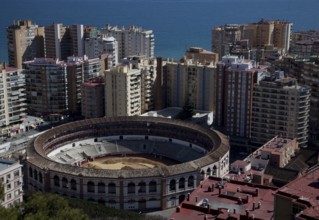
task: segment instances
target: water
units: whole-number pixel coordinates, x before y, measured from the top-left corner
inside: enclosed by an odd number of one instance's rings
[[[2,0],[0,7],[1,11],[0,16],[0,60],[7,61],[6,35],[5,28],[15,20],[20,19],[30,19],[35,23],[41,25],[48,25],[59,22],[66,24],[81,24],[102,27],[106,24],[124,26],[133,25],[153,30],[155,35],[155,55],[172,58],[180,58],[189,46],[198,46],[209,50],[211,47],[211,30],[213,27],[229,23],[243,23],[258,22],[261,18],[270,19],[286,20],[293,23],[295,31],[313,29],[319,29],[319,15],[318,11],[319,5],[319,0],[54,0]]]

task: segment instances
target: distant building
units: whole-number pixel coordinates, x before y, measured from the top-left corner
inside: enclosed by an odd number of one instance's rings
[[[120,27],[108,25],[101,29],[101,34],[114,37],[118,43],[118,59],[120,60],[126,57],[131,56],[139,56],[154,57],[154,35],[152,30],[145,30],[141,28],[133,26],[125,27]]]
[[[110,55],[111,65],[108,67],[110,68],[117,65],[118,63],[118,43],[114,37],[106,36],[107,35],[102,35],[97,37],[91,38],[86,38],[85,41],[85,53],[88,57],[93,58],[99,57],[102,54],[106,54]]]
[[[292,33],[291,38],[291,45],[290,49],[289,54],[297,57],[301,59],[308,59],[312,56],[318,56],[319,54],[319,30],[310,30],[306,31],[301,31]]]
[[[80,114],[81,110],[81,99],[82,101],[81,92],[81,84],[89,81],[99,76],[101,71],[101,66],[100,62],[101,62],[99,58],[89,59],[85,56],[83,57],[79,57],[71,56],[73,57],[68,57],[66,65],[67,65],[67,87],[68,101],[67,99],[68,107],[68,112],[75,114]]]
[[[97,78],[81,84],[81,113],[82,115],[85,119],[103,117],[105,114],[105,86],[103,78]]]
[[[22,70],[10,67],[7,67],[0,65],[0,79],[1,77],[0,86],[0,122],[0,136],[2,139],[20,132],[24,129],[20,126],[25,119],[27,110],[26,107],[25,80],[25,76],[22,72]]]
[[[285,219],[308,220],[319,219],[319,213],[318,211],[319,207],[318,200],[319,190],[318,186],[319,182],[319,169],[315,167],[315,169],[309,172],[305,175],[294,180],[277,190],[274,195],[275,199],[274,200],[274,219],[277,220]]]
[[[19,162],[4,160],[0,160],[0,183],[4,188],[4,198],[2,202],[1,200],[1,205],[5,207],[6,208],[12,207],[15,203],[19,203],[23,202],[23,192],[22,188],[23,182],[22,165]]]
[[[62,24],[57,23],[52,25],[44,27],[45,33],[45,50],[47,58],[52,58],[62,60],[66,60],[68,56],[84,56],[84,25],[77,25],[65,26]]]
[[[165,85],[164,87],[166,107],[179,107],[190,106],[195,109],[206,111],[215,111],[215,91],[216,69],[216,63],[218,60],[218,56],[214,53],[204,50],[201,48],[190,48],[186,53],[184,59],[181,59],[179,62],[167,60],[163,66],[163,71],[160,77]]]
[[[48,116],[51,114],[56,114],[60,115],[67,114],[68,110],[68,106],[67,79],[67,66],[65,62],[47,58],[43,58],[41,59],[37,59],[30,61],[24,63],[24,72],[26,80],[26,93],[28,113],[35,116]]]
[[[234,56],[224,56],[221,62],[217,64],[216,89],[216,117],[215,124],[223,129],[226,134],[231,136],[249,139],[251,133],[252,113],[252,101],[254,85],[260,81],[267,73],[266,67],[258,65],[257,63],[251,60],[247,60]]]
[[[254,143],[262,144],[278,134],[287,137],[296,138],[300,146],[303,147],[307,146],[308,136],[309,105],[310,99],[310,87],[299,86],[296,79],[287,77],[285,77],[281,71],[282,76],[277,75],[281,72],[276,72],[277,76],[275,75],[267,77],[254,86],[252,108],[251,140]]]
[[[212,31],[212,51],[218,53],[220,57],[231,54],[232,55],[243,55],[247,59],[253,59],[258,61],[262,60],[275,59],[275,60],[279,58],[279,56],[287,54],[290,47],[290,36],[292,24],[288,22],[282,21],[267,20],[261,19],[259,22],[246,24],[228,24],[223,26],[215,27]]]
[[[8,56],[9,66],[14,67],[21,69],[23,62],[27,61],[32,60],[37,57],[44,57],[44,28],[32,23],[32,20],[18,20],[8,27],[6,31],[7,33],[7,40]]]

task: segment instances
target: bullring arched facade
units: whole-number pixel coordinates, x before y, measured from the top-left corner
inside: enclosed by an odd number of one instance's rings
[[[210,176],[221,177],[228,173],[229,155],[229,144],[227,138],[221,133],[196,125],[164,118],[142,117],[121,117],[107,119],[103,118],[93,119],[74,122],[51,129],[30,142],[27,154],[26,166],[27,172],[26,179],[27,189],[31,191],[41,191],[57,193],[65,196],[79,198],[103,204],[110,207],[132,210],[165,209],[177,206],[183,199],[199,185],[201,180]],[[195,160],[184,161],[182,157],[179,164],[156,168],[129,170],[113,170],[86,168],[74,165],[80,163],[69,158],[70,162],[66,161],[70,156],[66,154],[63,164],[49,157],[50,153],[68,145],[79,149],[81,141],[86,140],[100,141],[108,137],[121,140],[133,138],[160,139],[161,143],[161,150],[157,150],[157,157],[170,151],[164,149],[166,140],[168,147],[170,142],[176,142],[186,149],[196,151],[198,155]],[[123,154],[123,152],[111,152],[115,154]],[[145,153],[144,149],[140,152],[135,153]],[[167,157],[170,155],[162,155]]]

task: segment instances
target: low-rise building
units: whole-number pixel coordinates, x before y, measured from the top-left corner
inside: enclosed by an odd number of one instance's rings
[[[18,162],[6,160],[0,160],[0,183],[4,189],[4,197],[2,201],[1,200],[1,205],[7,208],[12,206],[15,203],[19,203],[23,201],[22,179],[23,179],[22,169],[22,165]]]
[[[274,210],[274,220],[288,219],[307,220],[319,219],[319,205],[318,201],[319,189],[319,170],[317,167],[316,169],[299,178],[294,180],[277,190],[274,196],[275,207]]]
[[[168,219],[180,220],[209,219],[214,219],[223,220],[230,219],[234,220],[247,219],[264,220],[269,219],[273,219],[273,212],[274,198],[273,193],[275,192],[275,188],[237,181],[235,180],[226,180],[222,178],[210,177],[202,182],[200,184],[195,191],[188,195],[184,201],[177,207],[175,212]]]

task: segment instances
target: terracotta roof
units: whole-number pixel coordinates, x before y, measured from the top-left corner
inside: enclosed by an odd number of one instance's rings
[[[227,219],[231,216],[236,219],[240,219],[247,215],[250,217],[254,216],[254,219],[273,219],[273,209],[274,197],[273,195],[275,188],[257,185],[230,180],[224,181],[220,178],[211,177],[203,182],[201,184],[194,192],[190,194],[189,199],[186,199],[176,210],[170,217],[176,220],[185,220],[204,219],[205,214],[208,219]],[[207,202],[207,206],[204,205],[205,199]]]

